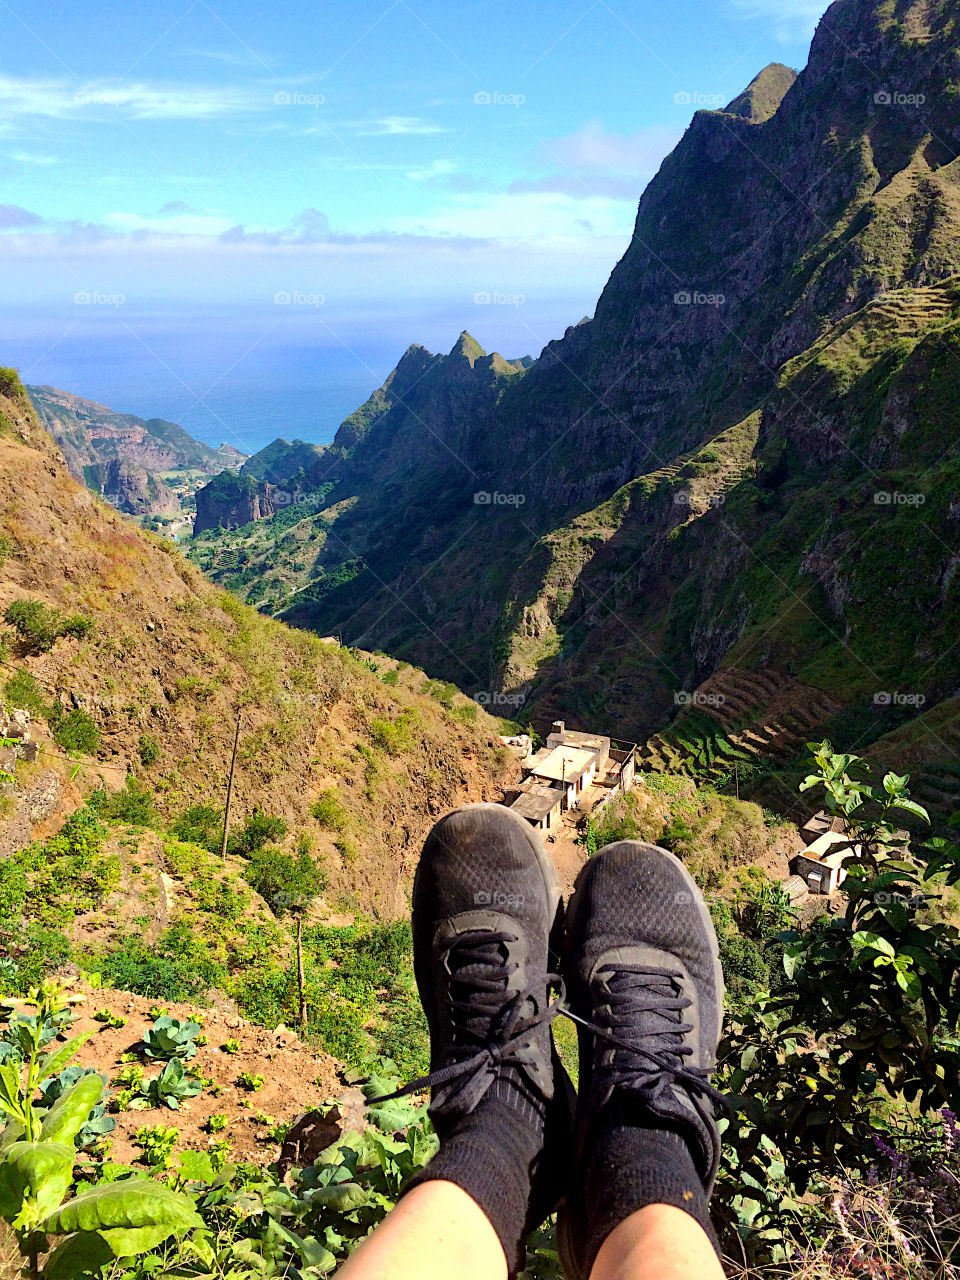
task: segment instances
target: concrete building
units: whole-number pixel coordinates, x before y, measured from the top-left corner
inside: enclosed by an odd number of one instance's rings
[[[822,894],[833,894],[847,876],[843,865],[849,858],[860,855],[860,846],[850,846],[846,836],[840,833],[829,830],[820,835],[796,858],[793,870],[806,884],[811,893]]]
[[[820,810],[810,817],[800,828],[800,834],[810,845],[820,837],[835,830],[840,825],[827,810]]]
[[[509,807],[526,820],[539,831],[549,832],[560,823],[563,794],[562,789],[536,783],[531,783],[515,798]]]

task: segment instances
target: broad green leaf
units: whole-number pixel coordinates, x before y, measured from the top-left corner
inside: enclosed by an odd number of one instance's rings
[[[79,1232],[62,1241],[50,1256],[43,1270],[44,1280],[72,1280],[76,1277],[98,1274],[103,1266],[113,1261],[115,1255],[105,1240],[97,1232]]]
[[[25,1120],[24,1105],[22,1094],[20,1070],[20,1064],[7,1059],[0,1062],[0,1110],[21,1121]]]
[[[926,809],[921,805],[915,801],[904,797],[898,797],[890,807],[908,812],[929,823],[929,815]]]
[[[355,1183],[347,1182],[317,1189],[306,1194],[311,1205],[332,1210],[336,1212],[348,1212],[367,1203],[368,1195],[367,1191]]]
[[[854,946],[861,947],[868,947],[892,958],[895,954],[895,950],[892,944],[885,938],[875,932],[865,931],[857,931],[853,936],[851,940]]]
[[[62,1045],[54,1052],[46,1055],[41,1061],[41,1069],[38,1079],[38,1084],[59,1072],[75,1054],[86,1041],[95,1033],[91,1030],[80,1035]]]
[[[133,1178],[121,1182],[101,1185],[76,1197],[46,1219],[41,1226],[48,1233],[61,1234],[78,1230],[108,1232],[114,1230],[154,1227],[165,1229],[158,1239],[195,1230],[202,1230],[204,1225],[191,1198],[164,1185],[145,1178]]]
[[[72,1143],[88,1118],[91,1111],[102,1100],[103,1082],[99,1074],[94,1073],[82,1077],[57,1100],[44,1118],[41,1130],[41,1140],[55,1142]]]
[[[20,1141],[10,1145],[0,1166],[0,1200],[6,1217],[8,1207],[19,1198],[19,1203],[11,1220],[15,1230],[32,1230],[61,1204],[72,1183],[75,1154],[74,1146],[51,1142],[30,1142]]]
[[[0,1137],[0,1155],[2,1155],[12,1144],[21,1140],[25,1133],[25,1126],[19,1121],[12,1118],[7,1121],[2,1133],[2,1137]]]

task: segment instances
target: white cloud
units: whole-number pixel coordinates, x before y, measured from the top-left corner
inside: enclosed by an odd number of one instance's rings
[[[220,235],[230,227],[230,220],[221,216],[192,213],[179,213],[171,215],[149,217],[133,213],[118,212],[107,215],[105,222],[109,228],[116,231],[130,233],[157,232],[180,235]]]
[[[809,39],[812,35],[819,19],[830,5],[830,0],[728,0],[732,8],[740,17],[772,23],[773,34],[783,44]]]
[[[405,176],[414,181],[424,181],[439,177],[450,175],[456,172],[457,166],[453,160],[437,159],[424,167],[407,171]]]
[[[446,132],[444,128],[417,117],[387,116],[380,118],[362,121],[345,122],[332,127],[350,130],[359,136],[416,135],[436,134]]]
[[[635,203],[596,195],[581,198],[556,190],[531,190],[518,192],[451,194],[449,204],[425,215],[401,215],[387,220],[385,229],[396,233],[421,236],[513,240],[520,238],[573,237],[583,240],[585,234],[600,237],[628,236],[632,228]]]
[[[33,153],[22,151],[11,151],[6,153],[7,157],[12,160],[19,163],[36,166],[48,166],[58,163],[58,157]]]
[[[114,110],[135,119],[196,119],[274,109],[274,90],[267,87],[248,87],[178,84],[154,84],[99,80],[73,83],[64,80],[18,77],[0,75],[0,114],[9,121],[11,117],[53,118],[58,119],[98,115],[102,118]]]
[[[592,121],[574,133],[545,142],[542,148],[546,156],[575,173],[587,172],[650,177],[680,139],[681,132],[674,127],[662,126],[650,126],[628,135],[606,131],[600,121]]]

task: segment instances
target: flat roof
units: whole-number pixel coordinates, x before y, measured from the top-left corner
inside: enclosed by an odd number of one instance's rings
[[[802,856],[815,860],[825,860],[830,854],[831,849],[838,844],[844,844],[848,847],[840,852],[844,856],[849,856],[853,854],[855,848],[849,842],[849,837],[841,833],[830,831],[826,831],[820,835],[802,851]]]
[[[563,794],[561,790],[555,788],[543,786],[535,786],[526,791],[521,793],[510,807],[515,812],[524,818],[540,821],[550,813],[560,804]]]
[[[585,773],[594,761],[596,752],[562,745],[552,749],[547,756],[536,764],[532,771],[534,776],[562,782],[573,782]]]
[[[559,745],[565,745],[596,750],[610,749],[610,738],[602,735],[592,734],[580,731],[564,730],[563,732],[555,731],[548,735],[548,742],[552,739],[559,739]]]

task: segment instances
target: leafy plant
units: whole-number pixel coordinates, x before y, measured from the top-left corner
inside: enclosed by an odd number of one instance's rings
[[[199,1094],[203,1088],[203,1081],[187,1076],[183,1063],[179,1058],[168,1062],[160,1074],[147,1080],[141,1089],[148,1105],[164,1105],[173,1110],[179,1109],[181,1102]]]
[[[56,609],[43,605],[40,601],[23,598],[12,601],[6,608],[4,618],[7,624],[13,626],[26,648],[35,652],[43,652],[52,648],[57,639],[68,635],[82,640],[91,632],[93,624],[90,619],[78,614],[66,616]]]
[[[0,1215],[9,1223],[32,1276],[40,1276],[40,1255],[48,1249],[47,1236],[65,1236],[46,1260],[42,1273],[52,1279],[96,1274],[112,1260],[142,1254],[175,1235],[204,1228],[192,1199],[167,1187],[139,1180],[99,1185],[71,1196],[74,1189],[75,1141],[102,1097],[103,1079],[95,1071],[84,1074],[63,1090],[48,1111],[35,1105],[37,1089],[63,1069],[87,1035],[53,1049],[44,1051],[58,1036],[57,1016],[64,1011],[61,990],[51,984],[31,991],[27,999],[37,1012],[10,1024],[23,1057],[9,1056],[0,1063],[0,1108],[8,1117],[0,1149]]]
[[[263,1087],[265,1080],[264,1075],[247,1072],[243,1072],[238,1075],[237,1081],[241,1086],[249,1091],[259,1091]]]
[[[234,1039],[228,1039],[220,1045],[220,1047],[222,1052],[229,1054],[235,1054],[241,1051],[241,1043]]]
[[[210,1133],[215,1133],[223,1131],[227,1126],[229,1122],[228,1116],[224,1113],[216,1113],[209,1116],[205,1125]]]
[[[153,1027],[144,1034],[142,1052],[145,1057],[152,1060],[161,1059],[174,1059],[189,1060],[197,1054],[195,1039],[201,1030],[199,1024],[189,1021],[181,1021],[164,1013],[155,1020]]]
[[[74,751],[89,755],[95,755],[99,748],[101,736],[94,718],[85,710],[77,708],[68,712],[56,711],[49,718],[55,741],[66,751]]]
[[[108,1009],[103,1009],[93,1013],[93,1019],[108,1028],[121,1028],[127,1024],[127,1018],[122,1016],[112,1014]]]
[[[157,1125],[155,1126],[141,1126],[136,1132],[136,1142],[142,1148],[142,1161],[154,1168],[169,1169],[172,1164],[172,1154],[180,1137],[180,1129]]]
[[[107,1103],[103,1099],[92,1106],[87,1119],[81,1127],[75,1139],[76,1146],[81,1149],[89,1147],[113,1131],[117,1122],[107,1114]],[[91,1068],[85,1068],[75,1065],[66,1067],[55,1076],[49,1078],[40,1085],[40,1104],[45,1107],[51,1107],[83,1077],[97,1073]],[[104,1087],[107,1082],[105,1077],[100,1076],[101,1083]]]

